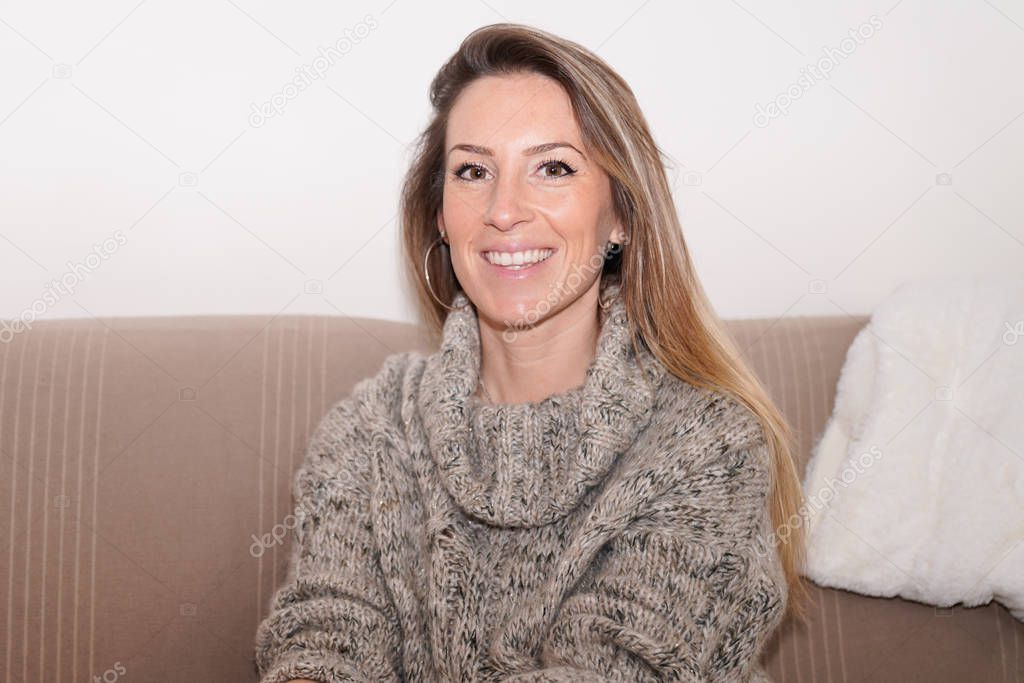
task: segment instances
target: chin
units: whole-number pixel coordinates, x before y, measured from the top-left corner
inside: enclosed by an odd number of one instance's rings
[[[519,295],[511,295],[491,291],[483,296],[484,305],[478,307],[478,312],[506,327],[513,327],[533,324],[546,317],[551,313],[551,305],[542,292],[532,292]]]

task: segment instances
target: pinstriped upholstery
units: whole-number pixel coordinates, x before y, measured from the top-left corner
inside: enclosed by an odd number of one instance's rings
[[[273,590],[283,580],[291,522],[291,476],[303,456],[306,439],[324,411],[359,379],[374,373],[386,355],[409,348],[430,349],[434,343],[406,324],[335,317],[201,316],[185,318],[125,318],[39,322],[0,349],[0,681],[52,681],[106,679],[169,681],[253,681],[252,638]],[[876,599],[815,586],[807,623],[786,622],[769,644],[767,666],[776,681],[1024,681],[1024,627],[998,605],[942,610],[898,599]],[[730,326],[745,353],[794,427],[800,457],[804,463],[831,410],[835,385],[848,345],[866,320],[842,317],[731,321]]]
[[[811,683],[839,681],[1024,681],[1024,626],[997,603],[970,609],[943,609],[899,599],[871,598],[840,590],[821,589],[811,583],[812,601],[806,623],[790,619],[780,628],[769,649],[768,669],[778,682]],[[739,320],[728,323],[737,342],[793,428],[802,472],[832,410],[836,385],[848,347],[868,318],[835,317],[793,317],[774,323],[762,320]]]

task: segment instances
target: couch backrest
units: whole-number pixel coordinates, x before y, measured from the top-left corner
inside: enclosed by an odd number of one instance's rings
[[[308,316],[202,316],[185,318],[118,318],[39,322],[0,348],[0,545],[0,680],[91,680],[239,681],[254,680],[252,639],[275,588],[284,579],[292,518],[291,481],[313,427],[331,404],[347,395],[357,380],[375,373],[387,355],[411,348],[429,352],[434,342],[413,325],[375,320]],[[769,664],[778,681],[817,681],[825,665],[837,681],[879,665],[896,628],[924,623],[955,646],[952,667],[1001,656],[1006,670],[1007,654],[1024,641],[993,604],[956,623],[973,635],[934,619],[932,608],[896,600],[876,600],[817,588],[814,620],[782,628],[770,649]],[[848,345],[866,320],[841,317],[738,321],[728,323],[745,353],[793,424],[803,463],[830,412],[836,380]],[[975,636],[993,636],[998,626],[1004,647],[975,644]],[[886,618],[885,633],[873,633]]]

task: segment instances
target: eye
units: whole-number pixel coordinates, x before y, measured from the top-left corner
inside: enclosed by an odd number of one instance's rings
[[[548,159],[540,164],[539,168],[543,170],[543,177],[549,179],[565,177],[576,173],[576,169],[561,159]],[[470,182],[482,180],[486,178],[488,171],[484,166],[476,163],[466,162],[457,167],[452,174],[455,179]],[[469,170],[469,175],[465,174]]]
[[[486,175],[487,172],[486,168],[478,164],[466,162],[459,166],[453,173],[453,175],[456,179],[466,181],[474,181],[483,179]],[[473,172],[469,177],[462,175],[466,170],[470,170]]]
[[[577,171],[565,162],[559,159],[550,159],[541,163],[541,169],[553,170],[555,174],[545,174],[544,178],[559,178],[568,176],[573,174]]]

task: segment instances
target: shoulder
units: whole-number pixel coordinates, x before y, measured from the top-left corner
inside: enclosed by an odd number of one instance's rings
[[[415,373],[418,366],[422,366],[424,358],[422,353],[417,351],[404,351],[389,355],[375,374],[360,380],[354,384],[351,393],[345,400],[365,406],[379,406],[393,404],[400,399],[406,384],[406,380],[410,373]]]
[[[420,351],[404,351],[388,355],[374,374],[357,381],[348,395],[334,402],[323,417],[321,425],[328,428],[341,426],[350,422],[354,417],[363,426],[375,426],[379,421],[395,417],[404,395],[408,393],[409,381],[422,368],[424,357]]]
[[[388,355],[374,374],[359,380],[353,385],[349,394],[333,402],[319,420],[309,440],[305,459],[299,476],[312,475],[321,477],[340,470],[350,474],[365,473],[368,463],[365,455],[367,447],[375,436],[392,434],[400,425],[403,399],[410,376],[415,374],[423,359],[422,353],[415,351],[405,351]]]
[[[754,411],[736,397],[722,390],[697,386],[668,372],[659,387],[652,424],[656,437],[671,445],[672,451],[684,461],[679,464],[691,473],[725,464],[738,457],[749,458],[753,466],[767,467],[767,442],[763,425]]]
[[[669,535],[682,535],[709,548],[752,538],[760,532],[766,514],[772,475],[771,455],[763,428],[756,414],[738,399],[722,391],[693,385],[670,374],[662,382],[651,423],[630,464],[623,473],[623,487],[633,492],[644,482],[656,482],[640,506],[637,527]]]

